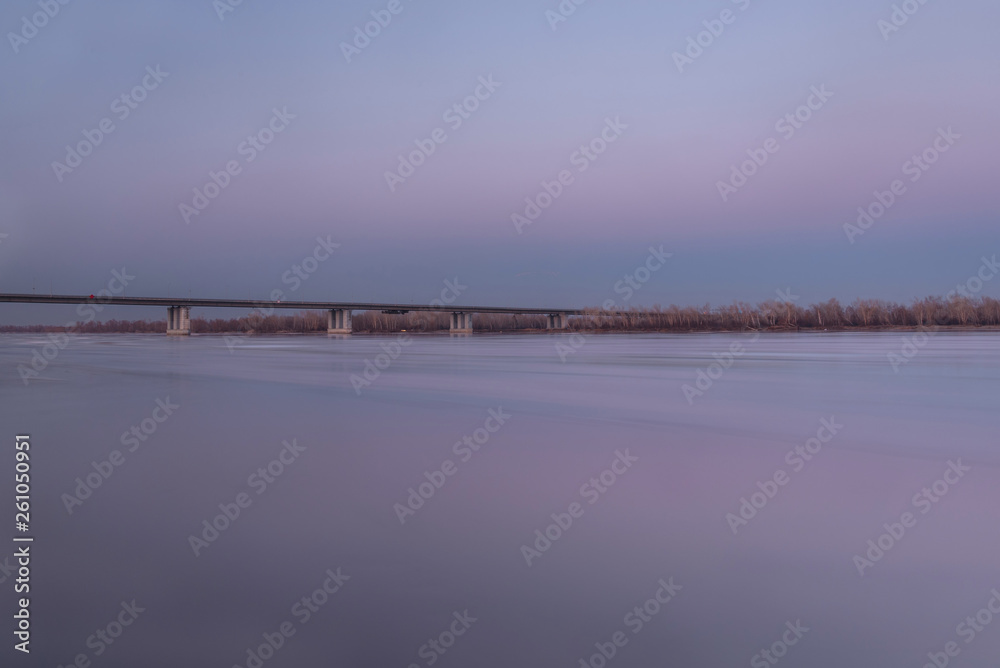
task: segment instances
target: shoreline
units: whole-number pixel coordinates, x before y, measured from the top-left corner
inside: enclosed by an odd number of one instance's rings
[[[957,326],[953,325],[931,326],[848,327],[819,329],[809,327],[791,328],[743,329],[692,329],[688,330],[643,328],[627,329],[571,328],[557,329],[473,330],[476,335],[578,334],[599,335],[626,334],[675,334],[680,335],[703,334],[809,334],[894,332],[907,333],[934,330],[941,332],[1000,332],[1000,326],[991,325],[975,326]],[[185,336],[242,337],[291,336],[340,336],[363,335],[387,335],[404,334],[417,336],[453,334],[448,329],[426,330],[409,330],[405,329],[379,330],[362,329],[353,331],[349,334],[332,334],[321,330],[307,331],[282,330],[270,332],[250,332],[237,330],[225,331],[193,331]],[[0,336],[27,334],[108,335],[133,335],[166,336],[166,331],[133,331],[121,330],[99,331],[81,331],[61,326],[28,325],[0,327]],[[468,331],[455,334],[469,335]]]

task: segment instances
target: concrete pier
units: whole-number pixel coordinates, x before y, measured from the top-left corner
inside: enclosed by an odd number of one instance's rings
[[[566,329],[568,324],[568,316],[564,313],[557,313],[547,315],[547,329]]]
[[[349,334],[352,332],[351,311],[346,309],[334,309],[328,311],[327,316],[328,334]]]
[[[167,335],[190,335],[190,307],[182,306],[176,306],[167,308]]]
[[[453,333],[472,333],[473,329],[472,322],[472,314],[468,312],[452,312],[450,319],[450,331]]]
[[[467,335],[473,332],[472,313],[546,316],[546,329],[559,330],[567,329],[569,315],[583,315],[589,311],[578,309],[568,309],[508,306],[479,306],[451,304],[447,306],[438,300],[425,304],[404,304],[361,302],[254,300],[163,297],[144,297],[108,295],[97,297],[93,295],[64,295],[12,294],[0,293],[0,303],[67,304],[93,304],[123,306],[153,306],[167,308],[167,333],[173,335],[187,335],[191,333],[190,308],[233,308],[264,313],[276,309],[327,312],[327,332],[332,335],[347,335],[352,333],[352,312],[357,311],[380,312],[384,314],[407,314],[413,312],[420,314],[450,313],[450,331],[457,335]],[[620,312],[602,311],[602,315],[616,315]]]

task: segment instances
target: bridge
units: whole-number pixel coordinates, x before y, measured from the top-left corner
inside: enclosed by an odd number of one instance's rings
[[[450,331],[457,333],[472,333],[472,313],[494,313],[524,315],[546,315],[547,329],[566,329],[569,315],[583,315],[585,311],[578,309],[559,309],[438,305],[389,304],[349,302],[291,301],[269,301],[221,299],[145,297],[131,297],[107,295],[66,295],[0,294],[0,302],[47,304],[95,304],[103,306],[161,306],[167,309],[167,335],[190,335],[190,309],[194,307],[231,308],[266,311],[272,309],[327,310],[327,331],[331,334],[350,334],[352,330],[351,315],[353,311],[378,311],[389,314],[405,314],[411,312],[451,312]]]

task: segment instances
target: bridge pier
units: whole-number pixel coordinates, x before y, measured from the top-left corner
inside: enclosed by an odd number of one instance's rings
[[[328,311],[327,316],[328,334],[352,334],[351,311],[346,309],[334,309]]]
[[[551,314],[547,316],[547,329],[566,329],[568,324],[568,315],[561,313],[557,314]]]
[[[473,329],[472,322],[472,314],[467,312],[452,312],[450,319],[450,331],[453,333],[472,333]]]
[[[168,307],[167,320],[167,335],[190,335],[190,307]]]

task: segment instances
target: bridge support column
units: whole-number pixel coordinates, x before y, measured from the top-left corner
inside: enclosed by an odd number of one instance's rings
[[[567,329],[568,317],[566,314],[559,313],[561,314],[551,314],[547,316],[547,329]]]
[[[168,307],[167,322],[167,335],[190,335],[190,307]]]
[[[450,319],[450,331],[453,333],[470,333],[473,331],[472,320],[472,314],[465,312],[452,312]]]
[[[327,312],[328,334],[352,334],[351,311],[344,309],[334,309]]]

